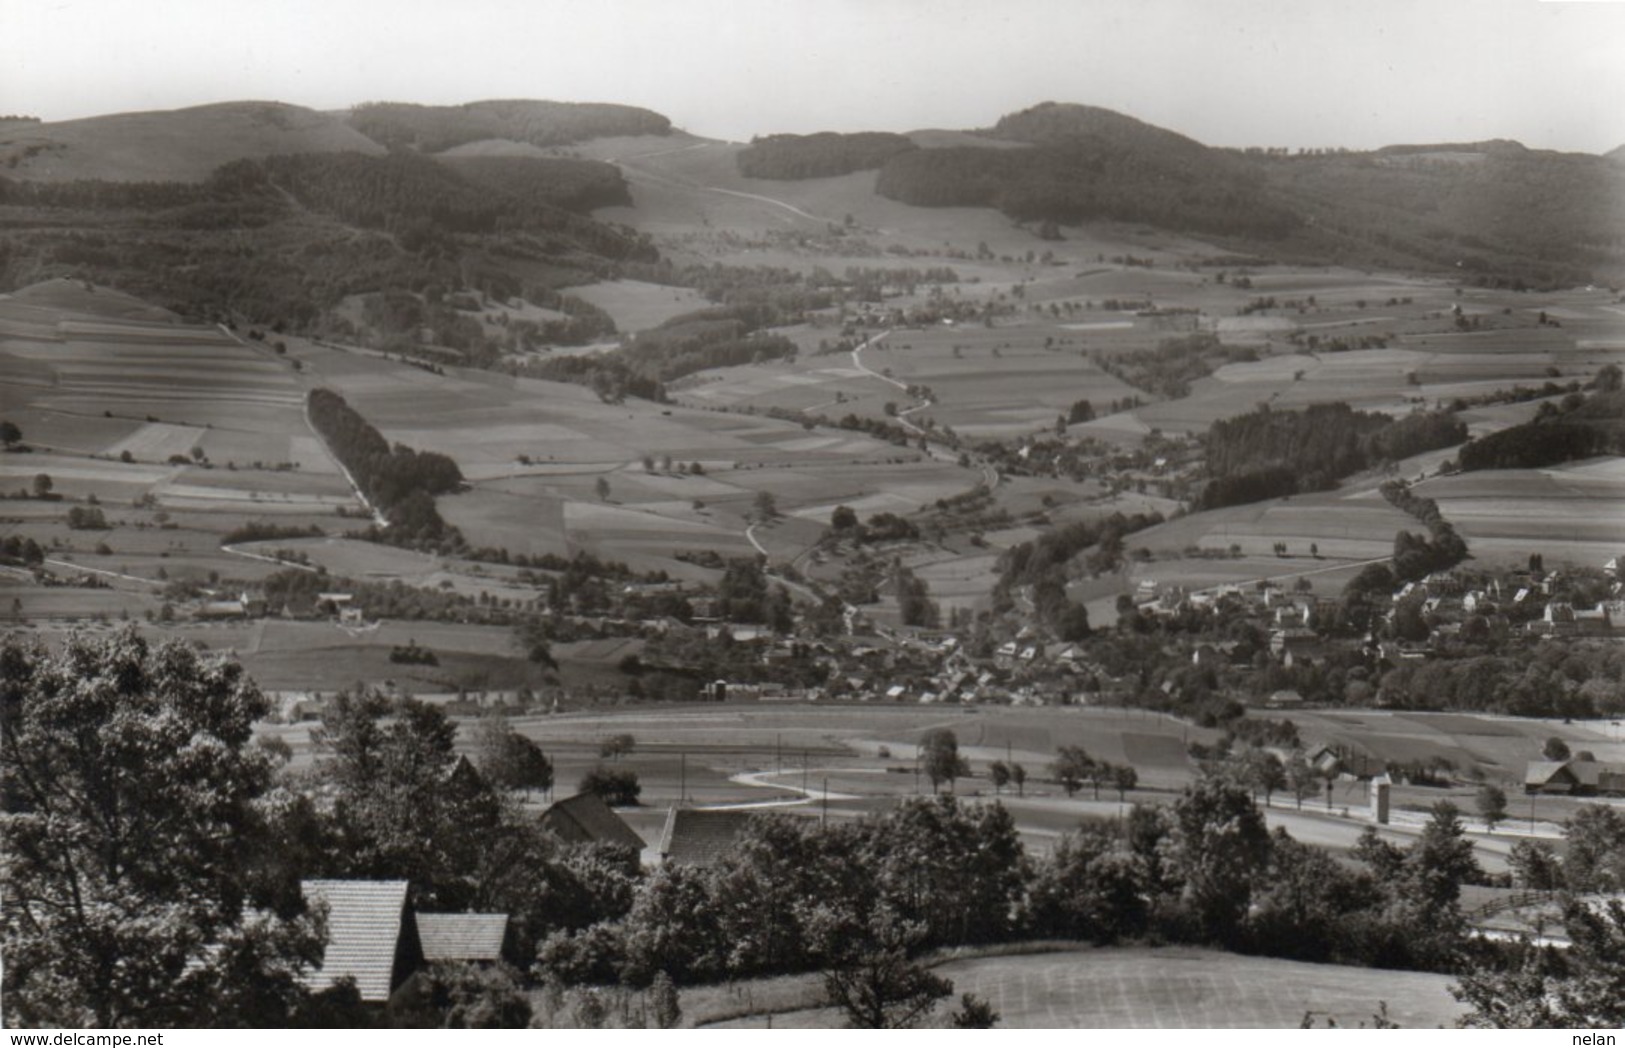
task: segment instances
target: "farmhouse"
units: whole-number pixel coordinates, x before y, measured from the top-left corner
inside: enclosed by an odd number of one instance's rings
[[[1526,769],[1525,793],[1566,793],[1576,795],[1625,795],[1625,764],[1600,762],[1591,760],[1573,759],[1565,761],[1531,761]]]
[[[468,962],[491,963],[499,961],[508,922],[507,914],[423,914],[416,915],[416,926],[423,960],[428,963],[443,962]]]
[[[408,885],[406,881],[313,880],[300,883],[307,904],[327,906],[327,941],[320,966],[304,975],[304,983],[316,993],[347,977],[353,979],[362,1002],[383,1004],[423,959],[416,928],[406,900]]]
[[[585,792],[558,801],[548,807],[540,817],[544,828],[566,843],[579,844],[604,843],[618,845],[641,851],[645,846],[642,838],[597,793]]]
[[[737,840],[752,817],[749,811],[725,809],[702,809],[673,807],[669,811],[658,848],[662,863],[708,867],[716,864],[733,852]]]
[[[408,881],[302,880],[300,889],[309,906],[325,905],[327,940],[319,966],[302,974],[306,987],[317,993],[346,978],[353,980],[361,1000],[368,1004],[395,1007],[411,977],[426,964],[441,961],[493,963],[499,960],[508,922],[507,914],[415,914],[407,902]]]

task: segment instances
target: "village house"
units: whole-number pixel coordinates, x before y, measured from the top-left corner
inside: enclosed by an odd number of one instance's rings
[[[1625,763],[1615,763],[1581,759],[1570,759],[1563,761],[1532,761],[1527,766],[1524,784],[1526,793],[1564,793],[1574,795],[1625,795]]]
[[[408,881],[400,880],[381,881],[317,879],[302,881],[300,886],[307,905],[325,908],[327,939],[319,965],[302,973],[302,982],[313,992],[320,992],[347,978],[352,980],[362,1003],[394,1011],[414,999],[413,978],[427,964],[441,962],[498,963],[508,923],[507,914],[415,913],[408,903]]]
[[[635,851],[642,851],[645,845],[641,836],[596,793],[584,792],[557,801],[544,810],[540,818],[543,827],[566,844],[610,844],[629,848]]]
[[[714,866],[733,852],[752,815],[749,810],[727,809],[700,809],[673,806],[669,811],[657,849],[662,864],[686,865],[705,867]]]

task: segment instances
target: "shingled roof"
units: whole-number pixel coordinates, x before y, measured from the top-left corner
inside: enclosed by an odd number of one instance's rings
[[[703,866],[715,865],[735,850],[736,843],[753,813],[745,810],[674,808],[669,813],[662,835],[659,849],[663,862]]]
[[[325,989],[346,976],[352,977],[363,1002],[386,1002],[392,990],[405,913],[408,884],[404,881],[312,880],[300,882],[307,903],[325,902],[327,909],[327,942],[320,968],[306,973],[305,983],[313,992]]]
[[[600,795],[587,791],[555,802],[540,816],[544,827],[562,840],[571,843],[586,843],[601,842],[621,845],[640,851],[646,846],[641,836],[608,806]]]
[[[499,959],[508,918],[507,914],[438,914],[418,913],[416,917],[417,930],[424,960],[429,962],[442,961],[494,961]]]

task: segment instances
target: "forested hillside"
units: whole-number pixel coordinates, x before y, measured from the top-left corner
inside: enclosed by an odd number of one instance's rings
[[[632,201],[626,182],[619,169],[609,163],[583,159],[500,156],[448,156],[437,158],[468,181],[521,201],[557,207],[584,214],[601,207],[630,206]]]
[[[963,147],[902,152],[890,159],[881,170],[876,189],[883,196],[918,206],[993,206],[1016,220],[1070,224],[1103,220],[1143,222],[1172,230],[1268,240],[1280,238],[1298,226],[1301,217],[1265,192],[1246,163],[1180,136],[1104,110],[1048,103],[1003,119],[989,133],[1001,139],[1032,142],[1032,149],[1010,150]]]
[[[1625,393],[1616,386],[1588,397],[1578,393],[1568,395],[1559,406],[1547,402],[1535,419],[1473,440],[1462,447],[1458,462],[1463,470],[1498,469],[1534,469],[1601,455],[1625,455]],[[1611,375],[1617,380],[1618,368]]]
[[[1450,412],[1417,413],[1397,420],[1380,413],[1357,411],[1340,402],[1312,405],[1300,411],[1272,410],[1266,405],[1244,415],[1214,422],[1206,437],[1207,468],[1211,479],[1198,501],[1199,508],[1209,509],[1329,488],[1348,475],[1384,462],[1396,461],[1426,451],[1461,443],[1467,436],[1466,426]]]
[[[456,233],[549,232],[568,239],[556,241],[558,247],[574,246],[608,258],[652,258],[654,253],[636,238],[545,202],[546,189],[504,190],[486,180],[479,183],[434,160],[402,153],[377,158],[343,153],[274,157],[261,161],[242,161],[221,170],[219,177],[253,187],[259,180],[295,198],[301,205],[361,226],[426,237]],[[510,169],[506,185],[519,186]]]
[[[1328,262],[1455,268],[1471,283],[1507,286],[1554,287],[1588,283],[1625,281],[1625,211],[1609,203],[1625,199],[1625,167],[1596,156],[1530,150],[1510,141],[1461,145],[1394,147],[1374,152],[1255,158],[1266,181],[1286,203],[1316,220],[1281,247],[1289,251],[1316,252]]]
[[[1364,153],[1330,150],[1307,153],[1213,149],[1173,132],[1097,107],[1046,103],[1005,117],[982,134],[995,141],[1029,143],[1031,149],[1007,150],[969,146],[897,150],[880,168],[877,193],[916,206],[983,206],[996,208],[1018,221],[1069,224],[1105,219],[1142,222],[1173,231],[1204,235],[1278,257],[1365,266],[1452,270],[1470,284],[1538,288],[1625,282],[1625,214],[1608,202],[1625,199],[1625,166],[1607,157],[1530,150],[1514,142],[1397,146]],[[741,156],[741,171],[763,171],[762,177],[815,177],[810,172],[836,173],[860,136],[767,139]]]
[[[878,168],[894,156],[915,149],[914,143],[904,135],[880,132],[841,134],[825,132],[808,135],[776,135],[756,139],[736,157],[740,174],[753,178],[791,180],[827,177]]]
[[[594,138],[627,135],[666,135],[672,130],[669,119],[655,112],[637,107],[599,103],[571,103],[531,100],[490,100],[451,106],[432,106],[387,102],[369,103],[355,107],[350,114],[349,124],[370,138],[392,149],[408,148],[427,153],[439,152],[465,143],[487,139],[508,139],[543,147],[563,145]]]
[[[593,279],[621,263],[651,264],[659,257],[646,240],[623,228],[612,227],[554,202],[625,191],[616,173],[586,162],[450,165],[411,154],[324,153],[240,160],[224,166],[203,183],[22,182],[0,178],[0,286],[17,287],[62,275],[120,288],[188,317],[244,320],[291,330],[349,336],[350,331],[327,315],[343,298],[359,294],[473,288],[492,294],[547,299],[549,289]]]

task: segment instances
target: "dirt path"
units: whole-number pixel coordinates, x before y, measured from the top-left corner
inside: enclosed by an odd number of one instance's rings
[[[270,563],[311,573],[319,573],[318,569],[306,564],[241,549],[231,545],[221,545],[220,550],[235,555],[264,562]]]
[[[781,209],[800,218],[815,222],[829,224],[841,224],[838,220],[812,213],[782,200],[759,194],[706,185],[667,174],[657,173],[631,163],[631,159],[642,159],[669,155],[709,147],[713,143],[698,143],[674,149],[641,154],[628,158],[614,158],[610,160],[630,175],[634,174],[648,181],[695,191],[714,193],[757,202]]]
[[[134,582],[157,589],[162,589],[164,584],[154,580],[109,570],[92,567],[70,561],[65,561],[47,557],[42,563],[56,567]]]

